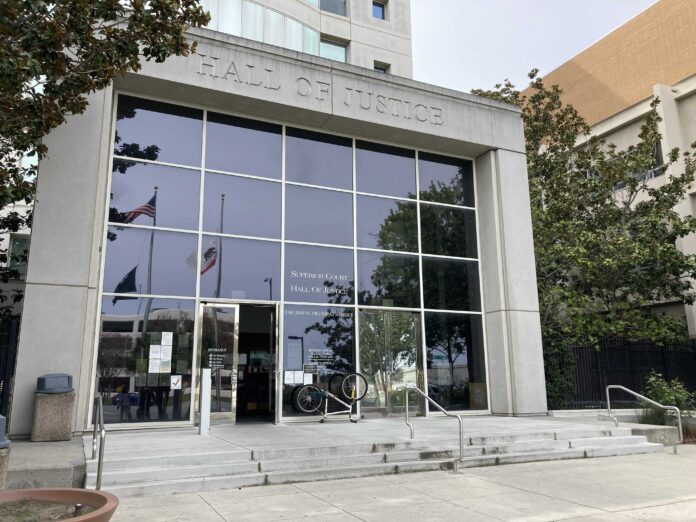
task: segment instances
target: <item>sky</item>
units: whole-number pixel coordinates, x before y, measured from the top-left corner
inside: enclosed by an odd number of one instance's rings
[[[657,1],[655,0],[412,0],[412,18],[414,79],[466,92],[474,88],[490,88],[508,78],[519,88],[527,86],[527,72],[536,67],[543,74],[550,72]]]

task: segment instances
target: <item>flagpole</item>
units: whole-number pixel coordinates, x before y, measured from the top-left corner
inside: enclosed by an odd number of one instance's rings
[[[152,265],[154,242],[154,235],[155,231],[153,227],[151,233],[149,254],[148,259],[148,263],[146,292],[149,297],[152,293]],[[146,306],[144,316],[143,327],[142,331],[144,340],[147,332],[149,318],[149,314],[151,310],[152,298],[148,297],[146,302]],[[155,206],[154,204],[153,222],[152,226],[156,228],[157,200],[158,187],[154,186],[154,198]]]
[[[218,236],[217,241],[217,263],[218,267],[217,276],[216,289],[214,294],[216,298],[220,298],[222,262],[222,237]],[[220,407],[221,397],[221,384],[220,369],[216,368],[216,390],[217,410],[221,411]],[[213,307],[213,319],[215,343],[216,348],[220,348],[217,320],[217,308]],[[221,234],[223,232],[224,212],[224,205],[225,193],[221,194],[220,221],[218,232]],[[237,371],[233,367],[232,371]]]

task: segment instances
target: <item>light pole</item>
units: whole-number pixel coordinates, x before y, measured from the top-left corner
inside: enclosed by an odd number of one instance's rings
[[[272,290],[272,286],[273,278],[272,277],[268,277],[264,279],[264,282],[267,282],[269,285],[269,300],[273,300]]]

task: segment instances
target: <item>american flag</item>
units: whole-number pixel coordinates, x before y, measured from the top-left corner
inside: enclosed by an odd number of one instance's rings
[[[157,195],[155,194],[147,203],[136,208],[130,211],[124,213],[125,223],[132,223],[135,219],[141,215],[145,215],[154,218],[156,211],[156,201]]]
[[[201,270],[200,274],[202,275],[214,267],[217,261],[218,253],[217,245],[217,241],[209,246],[202,254],[202,263]]]

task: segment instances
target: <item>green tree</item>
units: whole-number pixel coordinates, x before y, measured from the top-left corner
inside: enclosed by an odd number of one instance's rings
[[[209,17],[196,0],[77,0],[62,2],[35,0],[5,0],[0,3],[0,110],[3,116],[0,120],[0,209],[16,202],[33,203],[38,161],[49,153],[42,140],[49,132],[65,122],[67,116],[81,114],[86,110],[88,94],[107,87],[115,78],[140,69],[142,60],[162,62],[171,55],[185,56],[195,49],[195,43],[186,38],[186,27],[207,25]],[[15,232],[30,224],[31,217],[10,211],[0,218],[0,233]],[[0,245],[0,282],[17,279],[18,273],[8,268],[8,245]],[[11,306],[0,306],[0,317],[5,318],[12,314]],[[0,291],[0,303],[7,303],[8,296]],[[21,300],[21,291],[11,297],[14,302]],[[143,155],[152,154],[152,150],[144,150]],[[30,159],[21,163],[20,158]]]
[[[686,334],[685,323],[670,317],[650,312],[654,303],[680,301],[692,305],[696,296],[691,281],[696,275],[696,258],[679,250],[677,242],[696,231],[696,217],[680,215],[674,208],[683,201],[694,178],[695,164],[690,151],[669,150],[662,161],[656,160],[660,139],[656,99],[643,120],[638,143],[624,151],[590,135],[590,127],[573,107],[562,102],[562,89],[555,85],[548,88],[532,70],[529,96],[524,96],[508,81],[492,90],[475,90],[471,93],[515,104],[521,107],[524,124],[542,330],[547,366],[548,393],[551,404],[559,400],[572,383],[554,363],[570,343],[595,343],[602,338],[644,339],[664,343],[683,338]],[[665,174],[663,183],[648,184],[653,174]]]

